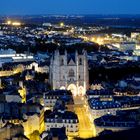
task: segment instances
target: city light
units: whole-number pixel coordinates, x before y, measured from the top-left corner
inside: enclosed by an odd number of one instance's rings
[[[31,140],[36,140],[43,139],[47,136],[53,136],[54,129],[58,135],[62,133],[70,140],[73,139],[85,139],[97,137],[109,131],[114,132],[122,130],[126,130],[140,126],[140,119],[139,115],[140,109],[140,62],[140,33],[131,33],[132,37],[125,35],[122,33],[117,34],[111,29],[106,27],[90,26],[81,22],[74,24],[68,16],[66,25],[64,17],[58,20],[58,16],[56,22],[40,24],[34,20],[29,24],[26,19],[17,17],[14,19],[5,18],[0,27],[0,47],[0,83],[1,99],[0,106],[4,108],[1,113],[1,117],[3,120],[0,125],[0,131],[5,133],[11,131],[11,136],[13,132],[4,126],[6,121],[15,124],[20,124],[24,128],[23,133],[25,136]],[[78,19],[75,15],[73,19]],[[6,129],[3,131],[3,125]],[[28,23],[23,25],[22,27],[23,23]],[[65,128],[63,133],[63,128]]]
[[[7,23],[9,25],[11,25],[12,21],[10,20],[8,20]]]
[[[21,26],[21,23],[19,22],[13,22],[12,25],[15,26]]]
[[[99,43],[97,44],[102,45],[104,40],[103,38],[99,37],[93,37],[90,39],[92,42]]]
[[[21,22],[9,20],[5,23],[8,25],[17,26],[21,26]]]
[[[61,22],[60,25],[62,27],[64,27],[64,22]]]

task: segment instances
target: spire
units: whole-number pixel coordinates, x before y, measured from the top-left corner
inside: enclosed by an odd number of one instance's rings
[[[87,52],[84,48],[82,52],[85,58],[86,56],[87,58]]]
[[[55,49],[54,58],[54,59],[58,59],[58,58],[60,54],[58,48],[56,51]]]
[[[55,50],[55,55],[58,55],[59,54],[59,50],[57,50],[59,49]]]
[[[76,49],[75,54],[75,58],[79,57],[78,56],[78,51]]]
[[[76,49],[75,53],[75,57],[76,63],[78,66],[78,51]]]

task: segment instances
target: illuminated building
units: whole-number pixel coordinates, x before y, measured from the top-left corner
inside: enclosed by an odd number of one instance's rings
[[[44,104],[45,108],[50,108],[50,109],[54,107],[57,101],[60,100],[64,102],[65,102],[66,106],[67,106],[67,110],[70,111],[74,111],[74,103],[72,95],[72,93],[66,90],[54,90],[56,91],[52,91],[45,93],[44,98]]]
[[[93,90],[99,90],[103,89],[103,86],[99,83],[95,83],[97,84],[92,84],[90,88]]]
[[[52,86],[53,89],[64,89],[71,90],[71,91],[75,97],[76,96],[78,95],[81,96],[85,95],[85,93],[88,88],[88,70],[87,55],[86,51],[81,52],[83,53],[78,53],[77,51],[73,53],[68,53],[66,50],[62,55],[57,49],[51,59],[50,70],[50,82]]]
[[[34,73],[31,71],[27,71],[25,78],[26,81],[31,80],[33,80],[34,76]]]
[[[45,124],[46,130],[50,130],[52,128],[60,128],[65,127],[66,129],[67,134],[71,134],[70,133],[77,135],[75,134],[78,134],[78,129],[79,131],[78,125],[79,123],[77,115],[75,113],[67,111],[58,110],[56,113],[55,111],[53,112],[46,111],[45,114]]]
[[[13,64],[15,63],[6,63],[8,64],[4,63],[7,65],[11,65],[11,69],[7,70],[6,69],[1,71],[0,72],[0,77],[9,76],[19,73],[23,72],[24,70],[24,66],[20,64],[19,64],[14,67]]]
[[[21,80],[19,83],[20,89],[18,91],[20,95],[22,98],[22,103],[26,103],[26,92],[27,92],[25,87],[23,86],[23,82]]]
[[[96,90],[98,89],[94,90],[88,90],[86,93],[86,97],[87,99],[96,98],[103,98],[107,100],[108,99],[112,100],[113,95],[114,95],[113,91],[109,90],[104,90],[106,89]]]
[[[134,39],[138,38],[139,36],[140,38],[140,33],[138,32],[132,32],[131,34],[131,38]]]
[[[67,140],[68,139],[66,135],[65,128],[64,127],[62,128],[52,128],[48,131],[44,131],[41,135],[41,140],[45,140],[49,139],[56,140],[54,139],[59,140]]]
[[[0,128],[1,128],[8,122],[15,124],[21,124],[24,128],[24,133],[27,137],[35,131],[39,131],[41,134],[44,130],[44,111],[42,106],[38,104],[33,104],[11,103],[2,103],[1,101],[0,106],[0,124]]]
[[[14,75],[13,71],[12,70],[6,71],[7,70],[3,71],[0,71],[0,77],[9,76]]]
[[[22,54],[11,54],[8,53],[4,54],[0,54],[0,59],[3,60],[4,63],[6,58],[7,59],[11,61],[8,62],[21,62],[34,61],[34,57],[32,55]]]
[[[120,115],[116,116],[110,115],[107,115],[103,116],[94,120],[94,122],[97,134],[98,135],[103,131],[108,130],[112,130],[114,132],[126,130],[134,128],[138,126],[138,121],[135,120],[131,118],[127,118],[127,116],[122,116]]]
[[[27,64],[26,69],[31,70],[33,70],[39,73],[49,73],[49,64],[45,62],[41,62],[39,63],[32,61],[34,62],[31,62],[28,66]]]
[[[2,140],[6,139],[17,140],[21,139],[19,140],[28,140],[28,138],[24,136],[24,129],[22,125],[17,125],[10,123],[6,123],[5,126],[0,129],[0,139]]]
[[[88,105],[89,103],[88,109],[91,121],[95,119],[96,118],[98,118],[104,115],[109,114],[116,115],[116,111],[117,111],[121,108],[121,104],[119,102],[115,101],[106,101],[102,100],[104,101],[94,98],[92,98],[88,100]]]
[[[22,124],[24,128],[25,134],[27,137],[35,131],[39,131],[41,134],[44,130],[44,111],[42,106],[38,104],[32,103],[30,104],[23,104],[21,108],[21,113],[22,113],[24,118],[24,122]]]
[[[38,130],[39,132],[40,126],[40,120],[39,122],[40,118],[39,115],[34,113],[27,113],[27,116],[25,113],[24,117],[26,121],[23,122],[23,128],[24,126],[26,136],[29,137],[29,135],[33,133],[34,131]]]
[[[134,51],[136,48],[136,43],[134,42],[119,42],[121,43],[117,43],[111,44],[120,50],[121,51],[125,52],[126,51],[130,51],[128,50]]]

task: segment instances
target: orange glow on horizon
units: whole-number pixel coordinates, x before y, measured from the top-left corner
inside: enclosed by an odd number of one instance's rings
[[[8,20],[6,23],[8,25],[17,26],[21,26],[21,22],[17,21]]]

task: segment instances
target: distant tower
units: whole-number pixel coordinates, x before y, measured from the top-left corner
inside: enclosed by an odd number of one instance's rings
[[[88,87],[89,80],[88,67],[87,57],[87,53],[84,49],[82,53],[80,53],[77,51],[76,51],[73,53],[68,53],[66,50],[62,55],[57,49],[51,59],[50,68],[50,82],[54,90],[57,89],[64,89],[71,90],[74,96],[78,96],[76,95],[82,96],[84,95]]]

